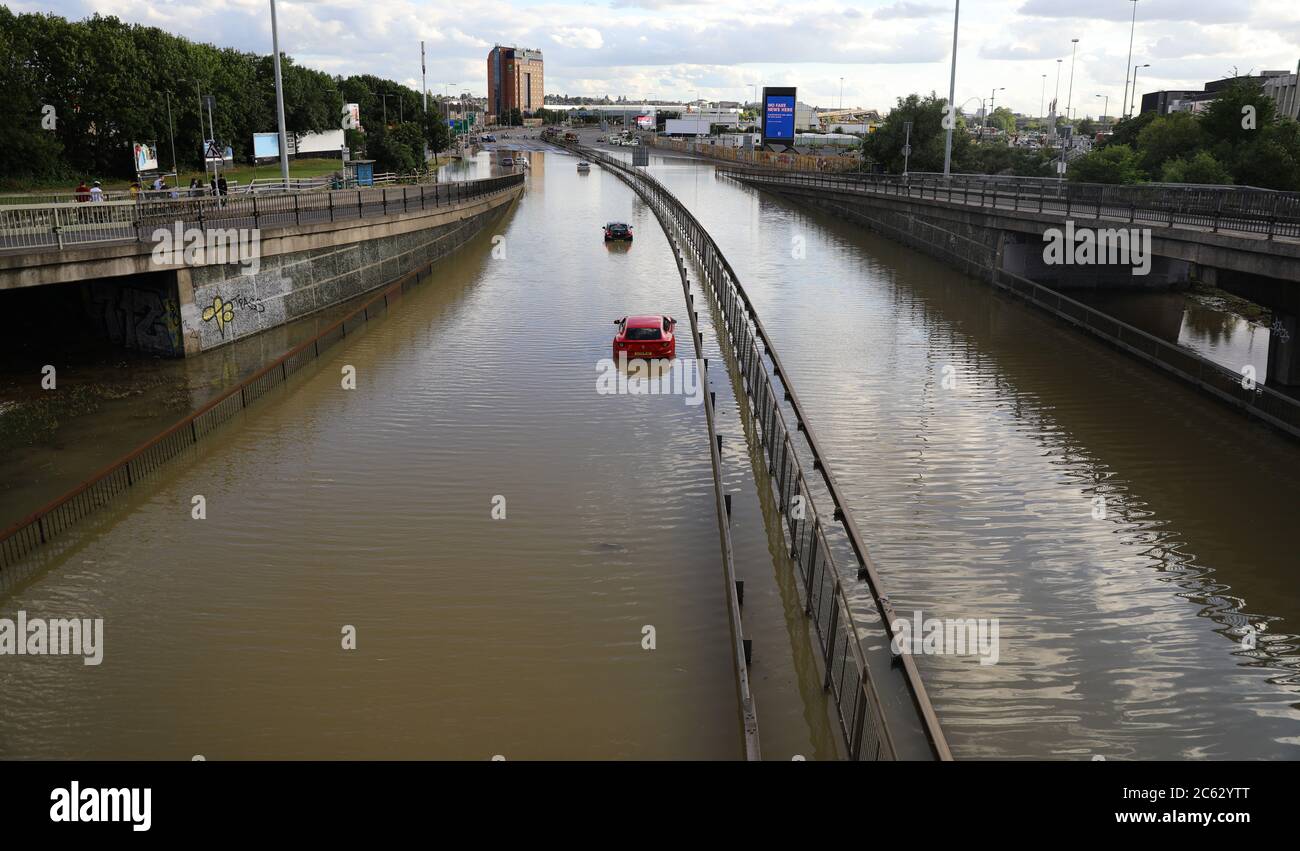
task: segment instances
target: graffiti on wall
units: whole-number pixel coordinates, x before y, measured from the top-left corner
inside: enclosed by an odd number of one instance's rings
[[[160,287],[152,287],[146,284],[120,283],[109,281],[91,281],[83,290],[87,310],[92,320],[101,326],[106,336],[114,343],[132,349],[172,356],[182,356],[181,322],[179,306],[173,294]]]
[[[214,322],[221,337],[225,338],[226,328],[233,323],[237,310],[258,313],[265,312],[266,307],[262,302],[251,299],[244,295],[237,295],[227,302],[220,294],[215,294],[210,305],[202,310],[201,318],[205,323]]]

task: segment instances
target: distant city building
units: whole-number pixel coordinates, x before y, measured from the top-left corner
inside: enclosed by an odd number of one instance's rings
[[[1240,80],[1253,80],[1260,83],[1265,94],[1277,103],[1279,113],[1296,119],[1300,103],[1297,97],[1297,77],[1300,73],[1300,65],[1296,72],[1280,71],[1263,71],[1255,75],[1247,75],[1207,82],[1202,90],[1167,90],[1145,93],[1141,100],[1141,113],[1154,112],[1159,115],[1182,111],[1196,113],[1204,111],[1230,83]]]
[[[801,101],[796,103],[795,118],[795,126],[796,130],[813,130],[820,128],[820,120],[818,111],[813,107]]]
[[[512,110],[518,108],[524,115],[542,107],[545,101],[542,51],[495,45],[487,57],[487,71],[488,83],[487,110],[492,119],[499,122],[508,118]]]

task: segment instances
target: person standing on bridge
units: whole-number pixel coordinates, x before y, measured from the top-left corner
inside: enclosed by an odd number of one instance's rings
[[[90,199],[90,190],[83,178],[74,191],[75,193],[75,198],[77,202],[88,202]]]
[[[90,191],[90,200],[95,203],[102,202],[104,199],[104,195],[100,181],[94,181]]]

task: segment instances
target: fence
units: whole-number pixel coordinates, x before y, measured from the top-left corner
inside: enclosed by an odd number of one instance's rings
[[[855,210],[851,216],[864,220],[869,226],[898,241],[945,260],[962,271],[1015,294],[1132,355],[1289,434],[1300,438],[1300,401],[1280,393],[1178,345],[1167,342],[1041,284],[1001,270],[996,248],[909,216],[888,220]],[[802,184],[808,181],[797,176],[732,172],[745,182]]]
[[[1181,226],[1213,231],[1300,238],[1300,194],[1259,189],[1161,184],[1116,185],[1070,182],[1044,178],[1013,178],[1000,176],[923,174],[904,177],[867,174],[829,174],[812,171],[794,172],[781,170],[719,166],[719,171],[757,181],[768,180],[814,186],[839,191],[866,192],[1007,210],[1123,221],[1150,226]]]
[[[156,229],[187,228],[264,228],[296,226],[449,207],[523,182],[522,173],[475,180],[375,188],[265,195],[250,193],[237,196],[186,198],[133,202],[127,201],[0,206],[0,249],[62,249],[70,246],[126,241],[150,242]]]
[[[869,668],[842,579],[796,445],[800,440],[835,508],[830,521],[844,532],[858,560],[858,577],[865,579],[882,623],[887,626],[897,619],[851,514],[821,452],[814,431],[763,326],[735,272],[706,231],[685,206],[651,176],[597,150],[567,146],[623,177],[671,227],[670,234],[688,248],[702,271],[704,284],[725,324],[730,344],[756,419],[766,462],[777,492],[793,560],[801,573],[807,614],[813,619],[824,664],[825,686],[834,698],[837,719],[851,759],[895,759],[906,754],[894,737],[877,689],[877,678]],[[909,726],[919,726],[930,758],[951,760],[950,750],[911,655],[898,653],[893,660],[901,670],[909,701]],[[782,397],[788,401],[797,425],[793,433],[779,402]],[[779,379],[784,390],[779,396],[772,379]],[[796,497],[801,497],[801,510],[795,509]]]
[[[418,270],[406,275],[312,338],[297,346],[124,457],[115,461],[83,483],[0,533],[0,570],[10,567],[128,489],[139,484],[163,465],[210,434],[219,426],[295,373],[364,323],[385,313],[390,304],[422,279],[425,272]],[[505,181],[500,191],[517,181]]]

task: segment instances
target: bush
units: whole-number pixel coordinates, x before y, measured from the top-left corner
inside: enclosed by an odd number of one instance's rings
[[[1200,151],[1188,159],[1180,157],[1168,160],[1164,165],[1161,174],[1161,180],[1170,183],[1210,184],[1228,185],[1234,182],[1232,176],[1224,165],[1207,151]]]
[[[1128,184],[1140,182],[1145,176],[1138,163],[1138,158],[1133,149],[1126,145],[1109,145],[1103,148],[1096,149],[1078,158],[1069,164],[1067,175],[1070,181],[1113,184]]]

